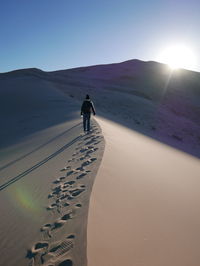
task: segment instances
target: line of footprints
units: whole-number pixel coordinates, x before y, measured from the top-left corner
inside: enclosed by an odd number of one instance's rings
[[[74,247],[74,243],[75,235],[71,234],[66,236],[64,240],[51,243],[49,242],[53,237],[54,232],[56,233],[59,229],[66,225],[69,220],[73,219],[77,213],[78,209],[82,207],[82,202],[77,202],[77,198],[81,201],[81,196],[87,189],[86,185],[81,183],[81,180],[92,171],[88,167],[98,159],[94,155],[98,148],[97,146],[101,141],[102,136],[99,135],[99,129],[95,126],[93,126],[93,130],[89,135],[81,134],[81,140],[78,144],[76,150],[69,161],[67,166],[60,170],[64,175],[53,181],[51,191],[48,197],[50,204],[46,207],[47,211],[51,211],[55,214],[59,214],[61,216],[52,223],[47,223],[40,228],[42,241],[37,242],[27,253],[27,258],[29,258],[29,266],[45,265],[50,266],[72,266],[74,262],[65,255]],[[73,165],[77,165],[80,164],[79,167],[73,168]]]

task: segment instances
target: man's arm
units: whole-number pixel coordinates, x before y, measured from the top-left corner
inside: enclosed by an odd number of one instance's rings
[[[81,115],[83,115],[83,104],[82,102],[81,111]]]
[[[91,106],[93,114],[94,115],[96,115],[95,109],[93,103],[94,102],[91,102]]]

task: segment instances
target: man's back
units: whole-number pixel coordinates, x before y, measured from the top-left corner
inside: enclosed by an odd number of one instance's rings
[[[87,100],[84,100],[83,105],[82,103],[82,107],[81,110],[82,108],[82,113],[91,113],[91,110],[92,106],[91,101]]]
[[[90,101],[92,100],[87,99],[85,101],[84,99],[81,109],[81,114],[88,113],[94,112],[93,113],[95,116],[95,110],[92,102]]]

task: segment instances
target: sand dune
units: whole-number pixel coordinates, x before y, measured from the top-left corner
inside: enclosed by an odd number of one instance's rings
[[[94,100],[97,109],[99,114],[106,119],[109,119],[145,135],[162,142],[175,148],[200,158],[200,94],[199,87],[200,73],[182,69],[172,72],[166,65],[154,62],[145,62],[138,60],[130,60],[125,62],[114,64],[91,66],[48,73],[48,79],[51,77],[52,82],[61,90],[75,99],[82,100],[85,92],[89,93]]]
[[[200,232],[199,228],[200,220],[200,196],[199,191],[200,181],[199,177],[200,169],[199,160],[153,140],[108,120],[98,118],[98,121],[102,128],[106,143],[103,160],[96,178],[91,197],[88,225],[88,266],[119,266],[123,265],[130,266],[142,265],[149,266],[198,266],[200,262],[199,243]]]
[[[0,265],[19,266],[32,265],[86,265],[86,234],[89,197],[94,179],[103,153],[103,141],[99,127],[94,120],[92,133],[88,135],[82,134],[82,122],[79,115],[80,111],[80,105],[56,89],[52,83],[25,75],[1,80],[1,125],[3,125],[1,132],[0,169],[0,200],[1,220],[0,233],[1,239],[0,248],[1,252]]]
[[[50,72],[34,69],[17,70],[9,73],[0,74],[0,124],[2,125],[0,133],[0,199],[1,221],[0,231],[1,241],[0,246],[1,252],[0,265],[19,266],[31,265],[78,266],[87,266],[86,248],[87,218],[90,195],[95,177],[98,172],[91,199],[88,228],[88,266],[144,265],[153,266],[198,266],[200,261],[198,248],[199,230],[199,160],[200,156],[199,89],[199,73],[183,70],[171,73],[164,64],[131,60],[118,64],[104,65]],[[80,105],[86,93],[90,94],[97,110],[97,122],[93,122],[93,132],[86,136],[82,134],[82,123],[80,119]],[[106,149],[103,157],[104,141],[98,122],[99,122],[106,140]]]

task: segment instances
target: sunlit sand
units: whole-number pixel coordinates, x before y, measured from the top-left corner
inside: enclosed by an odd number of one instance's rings
[[[91,198],[88,225],[88,266],[118,266],[125,265],[130,266],[134,265],[163,266],[185,266],[189,265],[198,266],[200,260],[199,251],[200,197],[199,191],[200,181],[199,177],[200,169],[199,160],[139,134],[108,120],[99,118],[98,121],[102,127],[106,143],[104,157],[96,179]]]

